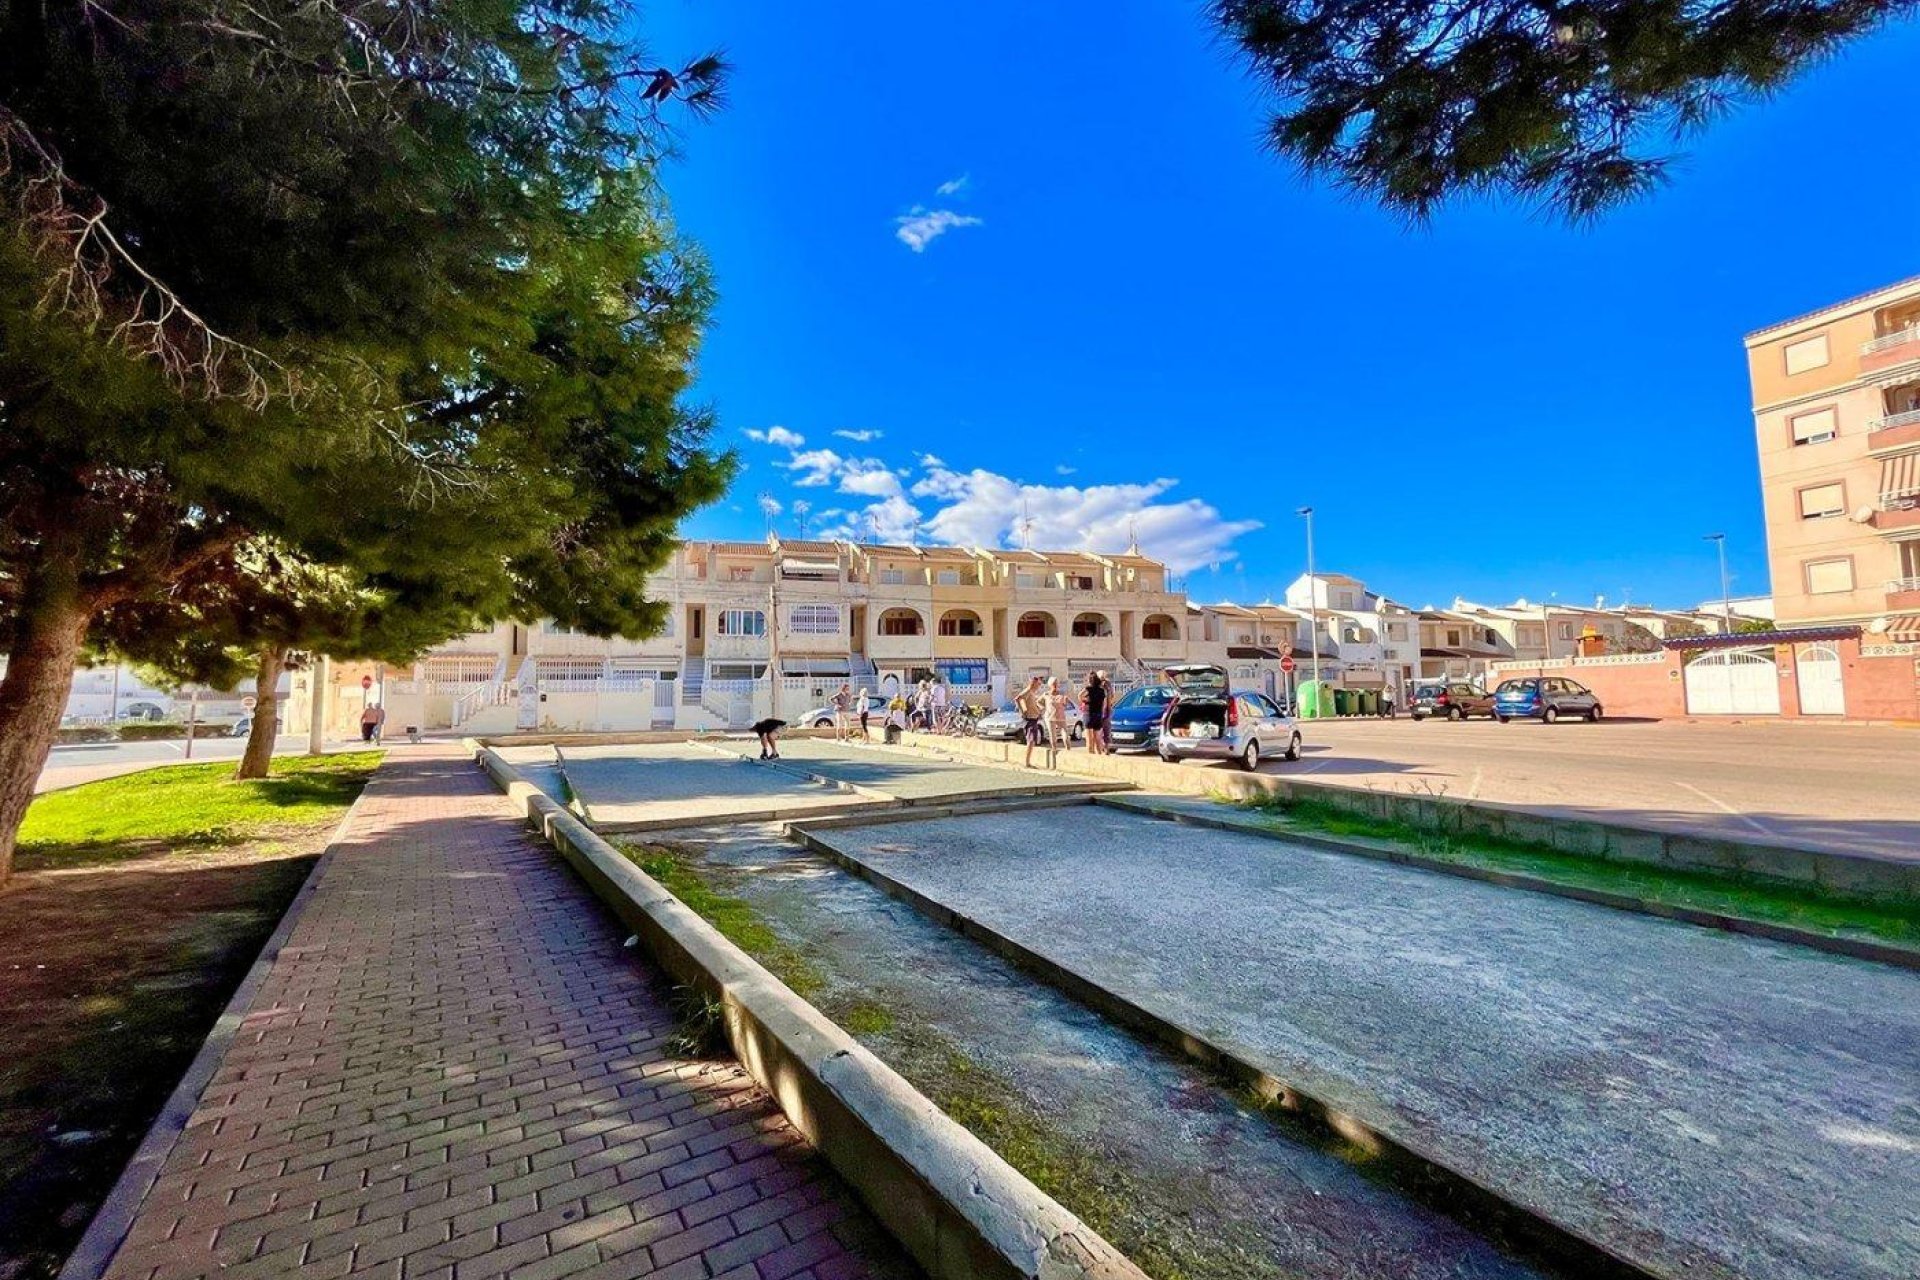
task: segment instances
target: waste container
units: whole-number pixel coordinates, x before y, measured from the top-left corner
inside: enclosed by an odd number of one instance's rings
[[[1303,719],[1324,718],[1328,713],[1325,707],[1327,690],[1324,683],[1305,679],[1297,684],[1296,695],[1298,705],[1296,714]]]
[[[1360,714],[1367,716],[1377,716],[1379,712],[1379,695],[1377,691],[1371,690],[1364,690],[1361,695],[1362,702]]]
[[[1345,717],[1352,714],[1351,691],[1343,688],[1333,690],[1336,716]]]

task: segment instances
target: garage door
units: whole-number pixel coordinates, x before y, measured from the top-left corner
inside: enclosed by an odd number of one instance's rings
[[[1844,715],[1844,694],[1840,660],[1836,649],[1826,643],[1804,646],[1799,652],[1797,664],[1797,679],[1801,714],[1808,715]]]
[[[1684,677],[1688,713],[1700,715],[1731,714],[1779,714],[1780,704],[1777,669],[1769,651],[1735,650],[1710,653],[1687,665]]]

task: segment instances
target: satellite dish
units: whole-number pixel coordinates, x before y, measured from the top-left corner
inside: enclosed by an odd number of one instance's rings
[[[1862,505],[1852,512],[1850,518],[1854,523],[1867,524],[1871,522],[1875,513],[1875,508],[1871,505]]]
[[[1868,631],[1877,635],[1887,633],[1891,624],[1888,616],[1880,616],[1872,620],[1868,625]]]

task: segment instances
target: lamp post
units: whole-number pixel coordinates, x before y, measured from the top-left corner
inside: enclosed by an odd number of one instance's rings
[[[1313,507],[1303,506],[1297,509],[1296,514],[1306,520],[1307,571],[1309,582],[1310,629],[1310,654],[1312,681],[1315,692],[1314,718],[1318,718],[1321,701],[1321,678],[1318,641],[1318,628],[1317,581],[1314,571],[1313,532]]]
[[[1731,634],[1731,617],[1729,579],[1726,560],[1724,531],[1702,536],[1704,540],[1714,542],[1717,548],[1722,592],[1723,616],[1722,634]]]

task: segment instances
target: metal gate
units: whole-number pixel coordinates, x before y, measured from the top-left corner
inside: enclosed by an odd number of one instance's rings
[[[1780,700],[1778,670],[1768,650],[1727,650],[1706,654],[1687,665],[1684,678],[1687,708],[1690,714],[1703,715],[1728,714],[1779,714]]]
[[[1844,692],[1841,663],[1836,648],[1826,644],[1812,644],[1799,650],[1797,661],[1797,678],[1800,710],[1803,715],[1844,715]]]

